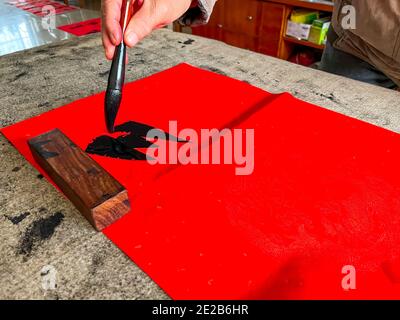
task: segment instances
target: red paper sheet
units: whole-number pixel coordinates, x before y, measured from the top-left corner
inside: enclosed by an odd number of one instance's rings
[[[151,165],[144,161],[114,159],[101,156],[91,156],[129,190],[132,212],[104,230],[105,234],[174,299],[353,299],[370,298],[385,299],[400,298],[400,170],[400,135],[298,100],[287,94],[273,95],[239,81],[183,64],[142,80],[127,84],[117,123],[133,120],[168,131],[168,120],[177,120],[179,128],[218,128],[255,129],[255,169],[252,175],[236,176],[234,165]],[[3,133],[30,162],[43,173],[34,161],[27,145],[27,139],[57,127],[83,149],[96,137],[106,133],[103,111],[104,94],[100,93],[3,129]],[[342,268],[347,265],[355,266],[357,289],[345,291],[342,286]]]
[[[76,36],[82,36],[90,34],[95,33],[101,32],[101,19],[99,18],[94,18],[96,19],[92,19],[67,25],[61,26],[57,28],[59,29],[72,34]]]

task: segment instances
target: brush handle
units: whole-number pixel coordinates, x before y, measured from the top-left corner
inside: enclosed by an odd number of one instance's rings
[[[122,30],[122,41],[115,49],[114,55],[111,66],[108,81],[105,99],[105,104],[106,124],[109,132],[114,132],[114,124],[122,98],[122,90],[124,85],[125,77],[126,46],[123,40],[126,28],[133,14],[137,7],[138,0],[123,0],[121,8],[121,17],[120,22]]]
[[[110,70],[108,82],[108,89],[118,90],[122,90],[123,84],[124,86],[125,71],[126,49],[126,45],[122,41],[115,49],[115,51]]]
[[[134,12],[134,4],[136,4],[137,0],[123,0],[121,7],[121,14],[120,23],[122,30],[122,34],[124,34],[127,26]]]
[[[108,90],[119,90],[121,91],[124,84],[125,72],[126,46],[123,41],[116,47],[109,76],[108,83]],[[133,14],[134,10],[134,5],[137,0],[123,0],[121,7],[121,14],[120,23],[122,31],[122,38],[123,38],[126,28]]]

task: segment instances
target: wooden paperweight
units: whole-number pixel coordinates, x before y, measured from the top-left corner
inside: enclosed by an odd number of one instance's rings
[[[51,131],[30,139],[28,143],[36,161],[51,178],[67,197],[92,225],[95,229],[99,231],[111,224],[131,210],[127,190],[114,178],[58,129],[55,129]]]

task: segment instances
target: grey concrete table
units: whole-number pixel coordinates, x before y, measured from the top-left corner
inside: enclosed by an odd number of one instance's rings
[[[25,161],[21,155],[1,135],[0,145],[0,298],[23,298],[70,299],[89,298],[136,299],[169,298],[166,294],[101,233],[96,233],[67,200],[63,197]],[[231,47],[218,42],[189,35],[174,33],[168,30],[159,30],[128,53],[130,61],[127,70],[127,81],[135,80],[184,62],[243,80],[273,93],[288,91],[299,98],[395,131],[400,132],[400,93],[383,89],[288,63],[280,60]],[[101,42],[97,34],[88,37],[66,41],[11,55],[0,57],[0,126],[6,126],[84,97],[105,90],[109,63],[104,60]],[[42,284],[50,267],[57,272],[55,290],[44,290]],[[183,43],[190,38],[195,40],[190,44]],[[208,91],[205,83],[204,94]]]

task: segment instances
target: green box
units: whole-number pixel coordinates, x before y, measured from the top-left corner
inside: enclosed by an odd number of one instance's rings
[[[313,11],[301,9],[296,9],[294,10],[293,10],[290,17],[290,21],[300,24],[312,24],[314,20],[318,19],[319,17],[319,12],[317,11]]]
[[[319,45],[324,44],[326,43],[326,39],[328,30],[330,25],[330,17],[325,18],[314,20],[314,21],[311,27],[310,34],[308,40],[309,41]]]

